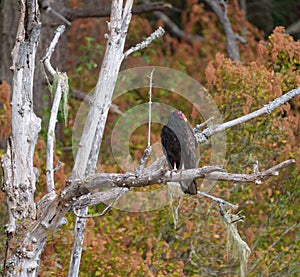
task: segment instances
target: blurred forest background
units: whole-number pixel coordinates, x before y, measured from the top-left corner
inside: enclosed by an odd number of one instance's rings
[[[184,1],[170,0],[171,7],[165,10],[133,15],[128,35],[126,48],[130,48],[148,36],[159,26],[164,26],[166,34],[145,49],[127,58],[123,64],[122,69],[148,65],[170,67],[186,73],[196,79],[207,88],[226,121],[239,117],[257,109],[290,90],[300,86],[300,3],[296,0],[255,0],[227,1],[227,12],[234,32],[244,39],[246,43],[238,42],[241,62],[234,62],[227,57],[224,31],[216,15],[204,1],[190,0]],[[261,168],[268,168],[289,158],[296,158],[296,164],[260,185],[218,182],[210,193],[238,205],[246,219],[238,225],[241,236],[248,244],[252,251],[249,262],[248,276],[300,276],[299,212],[300,202],[300,98],[297,97],[273,112],[227,131],[227,171],[234,173],[250,173],[257,159]],[[171,209],[168,205],[164,209],[140,213],[126,212],[114,209],[104,217],[88,219],[80,272],[80,276],[239,276],[239,263],[232,254],[226,251],[226,231],[220,220],[218,206],[204,198],[184,196],[179,209],[179,220],[175,229]],[[89,92],[95,86],[105,47],[108,17],[69,18],[73,23],[66,31],[55,59],[58,69],[67,71],[71,90],[69,102],[69,121],[67,126],[60,125],[57,132],[56,159],[63,162],[61,169],[54,174],[58,191],[65,183],[73,163],[72,146],[72,129],[77,110],[82,102],[82,93]],[[75,216],[70,212],[67,216],[68,224],[49,235],[48,243],[42,257],[40,276],[67,276],[73,237]],[[2,43],[1,52],[0,120],[1,154],[5,151],[5,140],[10,131],[10,92],[9,54],[13,45],[18,20],[16,16],[11,18],[10,32]],[[102,170],[109,172],[121,172],[115,163],[110,149],[112,129],[123,112],[138,104],[147,102],[148,96],[144,91],[136,90],[127,93],[116,99],[114,108],[109,115],[100,156]],[[43,74],[37,65],[36,110],[44,122],[37,146],[34,163],[40,172],[36,198],[41,198],[45,193],[45,151],[46,125],[49,118],[49,102],[51,98]],[[203,119],[183,98],[168,91],[153,90],[153,101],[164,103],[184,111],[192,125],[200,123]],[[61,22],[51,14],[41,10],[43,27],[40,47],[40,58],[44,55],[55,28]],[[135,161],[139,160],[147,143],[146,126],[141,126],[132,135],[130,142],[130,151]],[[90,1],[70,0],[66,1],[57,1],[52,5],[63,5],[70,8],[90,8],[109,7],[109,1]],[[6,206],[4,194],[0,192],[0,262],[3,258],[5,245]],[[152,129],[151,139],[153,143],[160,142],[160,127],[157,123]],[[208,164],[210,158],[209,147],[205,145],[202,150],[201,166]],[[103,204],[90,209],[91,214],[102,212]],[[16,3],[9,3],[9,10],[17,12]],[[171,25],[164,19],[163,15],[171,19]],[[135,5],[149,2],[136,0]]]

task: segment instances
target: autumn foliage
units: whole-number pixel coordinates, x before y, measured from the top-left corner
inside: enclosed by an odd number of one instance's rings
[[[234,31],[245,38],[246,44],[239,44],[242,62],[234,62],[226,57],[225,39],[221,25],[214,13],[195,1],[187,1],[186,9],[179,20],[185,33],[200,38],[190,39],[178,39],[169,33],[149,47],[127,59],[124,68],[146,65],[158,65],[174,68],[185,72],[201,82],[209,91],[226,121],[242,116],[259,108],[290,90],[300,86],[300,41],[296,41],[280,27],[275,28],[268,40],[263,40],[263,34],[245,20],[235,0],[228,7],[228,12]],[[199,197],[184,196],[182,201],[175,199],[172,207],[166,206],[162,210],[140,213],[133,213],[114,210],[104,217],[88,219],[80,276],[238,276],[239,264],[232,254],[226,252],[226,231],[220,220],[218,207],[209,201]],[[300,142],[300,97],[298,96],[272,113],[226,131],[227,145],[227,161],[226,168],[229,172],[250,173],[257,159],[261,168],[267,168],[289,158],[297,159],[295,165],[260,185],[218,182],[210,192],[238,205],[246,219],[239,226],[240,234],[252,250],[249,265],[249,276],[295,276],[299,266],[300,246],[297,236],[299,226]],[[88,92],[95,84],[99,68],[99,57],[103,52],[105,25],[103,20],[87,19],[74,22],[70,33],[69,58],[71,87]],[[67,276],[70,252],[73,238],[74,216],[70,212],[67,216],[69,223],[50,235],[42,260],[40,276]],[[128,35],[128,47],[135,45],[141,38],[146,37],[162,22],[151,17],[134,16]],[[112,160],[109,152],[110,132],[119,115],[111,113],[109,117],[101,154],[102,169],[112,172],[119,170]],[[189,104],[177,96],[166,92],[167,96],[154,92],[154,99],[168,103],[187,112],[191,123],[196,124],[201,120]],[[56,173],[57,189],[62,186],[69,173],[71,154],[61,151],[58,144],[56,159],[68,159],[60,171]],[[136,91],[117,99],[116,103],[122,111],[138,102],[147,101],[145,95]],[[131,143],[134,147],[133,156],[139,158],[148,141],[142,128],[133,134]],[[9,115],[3,107],[9,110],[7,89],[2,83],[0,98],[2,105],[0,112],[1,126],[9,126]],[[39,168],[44,169],[43,151],[45,144],[41,139],[34,161]],[[44,193],[45,171],[41,170],[37,199]],[[171,209],[179,205],[179,216],[176,229]],[[152,141],[159,141],[160,126],[153,128]],[[69,143],[71,126],[69,126],[61,143]],[[98,213],[102,211],[104,204],[91,208],[89,213]],[[72,111],[76,112],[79,102],[71,100]],[[0,136],[9,128],[0,128]],[[71,113],[70,118],[71,125],[75,117]],[[92,33],[97,33],[96,38],[90,39]],[[2,120],[4,113],[7,121]],[[206,157],[200,162],[205,164]],[[78,41],[83,44],[79,48]]]

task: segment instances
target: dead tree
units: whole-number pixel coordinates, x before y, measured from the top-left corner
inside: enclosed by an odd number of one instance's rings
[[[56,230],[67,212],[78,210],[83,210],[89,206],[109,200],[114,200],[134,187],[149,186],[153,184],[165,184],[171,181],[176,182],[193,178],[208,178],[216,180],[221,180],[247,182],[258,182],[277,174],[278,170],[292,164],[295,160],[289,160],[274,167],[261,172],[257,171],[250,175],[242,174],[231,174],[226,172],[219,166],[210,166],[171,173],[168,169],[164,158],[159,159],[144,170],[141,174],[131,173],[122,174],[106,173],[95,173],[98,156],[113,91],[121,64],[125,57],[132,52],[148,45],[154,38],[163,34],[163,30],[159,29],[149,38],[134,48],[124,52],[124,48],[127,32],[131,17],[132,1],[113,0],[112,4],[108,29],[106,50],[94,96],[77,153],[73,170],[63,189],[57,194],[54,189],[53,140],[57,111],[57,106],[67,89],[66,74],[54,70],[50,62],[51,54],[64,27],[59,28],[44,60],[45,65],[55,81],[53,92],[55,93],[49,125],[47,148],[47,192],[41,200],[35,203],[34,199],[36,179],[36,170],[33,165],[33,156],[39,131],[41,127],[41,121],[33,112],[33,80],[35,64],[35,57],[40,31],[39,11],[37,0],[20,0],[21,15],[15,45],[12,54],[13,58],[12,127],[12,133],[8,141],[6,154],[2,157],[3,179],[3,189],[6,193],[9,215],[9,221],[6,227],[7,237],[7,245],[3,276],[37,276],[40,262],[40,257],[46,243],[49,230]],[[216,133],[259,116],[264,112],[268,112],[300,93],[300,87],[275,100],[256,113],[230,122],[209,127],[197,135],[198,142],[200,143]],[[235,206],[221,199],[202,193],[198,193],[219,203],[221,214],[228,225],[232,226],[233,222],[228,219],[224,207],[234,208]],[[76,263],[80,262],[80,256],[75,255]],[[78,268],[74,267],[74,277],[78,272]],[[101,192],[100,187],[111,188]]]

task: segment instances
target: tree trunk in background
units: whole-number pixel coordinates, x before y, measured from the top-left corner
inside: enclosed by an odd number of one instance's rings
[[[20,15],[19,12],[19,6],[18,1],[4,0],[0,0],[0,76],[0,80],[5,80],[12,86],[12,73],[9,69],[12,65],[11,52],[15,42],[16,34]],[[52,38],[55,30],[59,24],[63,24],[63,22],[51,13],[47,13],[43,10],[41,10],[41,19],[42,27],[39,45],[37,50],[36,63],[36,69],[34,79],[34,110],[37,115],[41,116],[43,110],[49,103],[49,92],[46,85],[46,81],[41,69],[40,61],[44,56]],[[67,48],[67,36],[63,35],[60,40],[55,52],[54,51],[51,62],[61,71],[65,71],[66,59],[65,55]],[[51,2],[51,7],[58,11],[62,10],[62,7],[68,6],[68,0],[62,0],[60,1],[55,1]]]
[[[19,16],[18,12],[19,8],[19,5],[17,1],[3,0],[0,3],[0,80],[5,80],[11,85],[13,73],[9,69],[12,65],[11,51],[15,43],[16,34],[18,26]]]

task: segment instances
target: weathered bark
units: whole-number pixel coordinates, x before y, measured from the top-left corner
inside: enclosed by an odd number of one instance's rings
[[[36,178],[33,166],[33,156],[41,121],[34,113],[33,108],[33,85],[35,58],[41,27],[39,19],[39,13],[37,1],[31,0],[21,0],[21,15],[17,35],[16,43],[12,52],[13,62],[12,68],[13,72],[12,111],[12,134],[9,140],[7,148],[7,152],[4,156],[2,162],[4,173],[4,180],[3,189],[6,193],[9,213],[9,222],[6,227],[6,231],[8,235],[5,263],[3,271],[5,276],[29,276],[29,272],[34,272],[37,267],[36,261],[29,256],[26,248],[24,249],[22,244],[23,236],[30,228],[30,222],[36,219],[36,210],[34,198]]]

